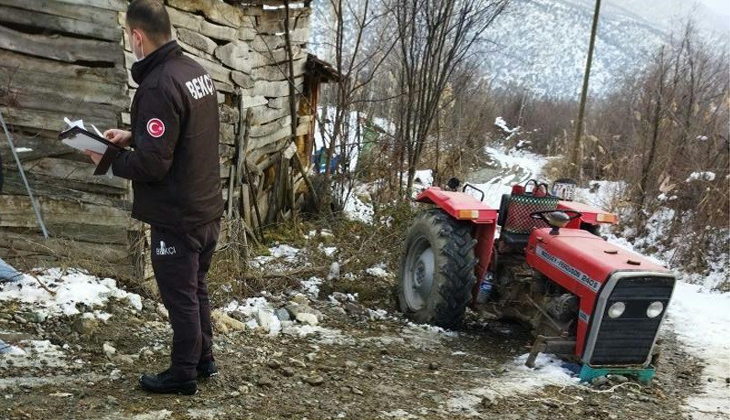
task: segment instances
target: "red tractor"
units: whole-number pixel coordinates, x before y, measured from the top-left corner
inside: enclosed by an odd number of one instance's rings
[[[675,275],[666,269],[606,241],[597,235],[601,223],[617,223],[614,215],[584,204],[573,202],[570,182],[556,183],[550,192],[547,185],[530,180],[525,186],[514,185],[511,194],[504,194],[499,210],[491,208],[464,191],[467,187],[477,189],[467,184],[461,192],[431,187],[420,194],[415,201],[434,205],[418,215],[407,232],[397,291],[397,299],[401,312],[414,321],[456,330],[461,323],[467,306],[494,319],[514,319],[528,327],[536,337],[527,365],[532,366],[539,351],[555,354],[579,367],[579,377],[586,381],[611,373],[637,376],[639,380],[648,381],[653,377],[657,335],[674,289]]]

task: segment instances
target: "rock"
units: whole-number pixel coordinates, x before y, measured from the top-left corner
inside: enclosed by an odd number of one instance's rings
[[[47,316],[47,314],[39,312],[26,312],[23,316],[26,320],[32,323],[38,323],[36,324],[42,323],[46,320]]]
[[[271,359],[267,364],[268,367],[272,369],[277,369],[281,367],[281,363],[275,359]]]
[[[609,382],[608,378],[604,376],[594,378],[591,382],[591,384],[595,387],[601,387],[609,383]]]
[[[259,325],[267,332],[275,332],[281,330],[281,326],[280,322],[278,318],[273,311],[265,309],[259,309],[256,314],[256,319]]]
[[[362,307],[361,306],[351,302],[347,302],[344,306],[345,311],[349,314],[358,316],[366,314],[366,310]]]
[[[109,343],[105,341],[102,348],[104,353],[107,357],[107,358],[111,360],[116,353],[116,349]]]
[[[313,352],[311,352],[305,355],[305,356],[307,360],[311,362],[317,359],[317,354]]]
[[[169,319],[169,313],[167,309],[165,308],[163,304],[159,304],[159,302],[156,307],[156,311],[159,316],[166,320],[167,319]]]
[[[304,361],[298,360],[300,359],[290,358],[289,361],[290,365],[299,368],[306,368],[307,366]]]
[[[261,387],[271,387],[274,385],[274,381],[271,379],[267,377],[262,377],[257,380],[257,385]]]
[[[130,355],[120,354],[119,355],[113,356],[113,360],[118,363],[123,364],[130,365],[134,364],[134,360]]]
[[[436,370],[440,369],[441,365],[437,362],[430,362],[428,367],[429,367],[430,370]]]
[[[628,379],[626,376],[620,375],[609,375],[608,378],[610,380],[617,383],[624,383],[628,381]]]
[[[307,383],[313,386],[318,386],[323,384],[325,380],[322,376],[318,375],[314,375],[314,376],[305,377],[304,380]]]
[[[78,318],[72,325],[72,329],[82,335],[92,335],[97,331],[99,327],[99,323],[97,319],[93,318]]]
[[[302,294],[297,294],[292,298],[291,302],[301,305],[307,306],[309,304],[309,300],[306,295]]]
[[[340,266],[338,262],[333,262],[330,267],[329,274],[328,272],[327,279],[329,281],[336,280],[340,278]]]
[[[290,313],[284,308],[278,308],[275,313],[279,320],[282,321],[290,321],[291,319]]]
[[[281,370],[282,374],[287,377],[291,377],[295,375],[295,372],[293,368],[289,367],[282,367]]]
[[[357,362],[351,360],[347,360],[345,363],[345,367],[350,369],[354,369],[358,366]]]
[[[243,331],[246,327],[244,323],[231,317],[225,313],[220,310],[214,310],[211,315],[211,319],[216,328],[224,334],[230,330],[237,331]]]
[[[237,388],[237,389],[240,394],[248,394],[250,391],[249,387],[245,385],[242,385]]]
[[[115,397],[111,395],[108,395],[106,399],[106,400],[108,404],[116,405],[118,401],[119,400]]]
[[[20,324],[24,324],[27,323],[27,320],[21,316],[17,314],[16,313],[13,317],[13,318],[16,322]]]
[[[489,394],[483,397],[481,403],[483,407],[488,408],[492,407],[496,404],[496,399],[494,395]]]
[[[316,315],[309,313],[305,313],[301,312],[296,315],[296,320],[302,323],[314,326],[318,324],[318,320],[316,316]]]
[[[356,395],[364,395],[364,392],[361,390],[355,387],[351,387],[351,391]]]

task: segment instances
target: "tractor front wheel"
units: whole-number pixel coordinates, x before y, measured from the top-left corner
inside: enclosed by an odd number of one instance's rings
[[[474,246],[476,242],[472,237],[472,224],[459,221],[438,209],[432,209],[418,215],[407,232],[399,279],[397,286],[397,298],[400,309],[406,316],[416,322],[435,325],[449,329],[457,329],[462,322],[466,307],[472,296],[472,290],[476,282]]]

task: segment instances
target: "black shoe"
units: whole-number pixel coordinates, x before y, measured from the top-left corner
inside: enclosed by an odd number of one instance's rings
[[[147,375],[142,375],[139,380],[139,383],[142,389],[153,393],[166,394],[173,394],[192,395],[197,392],[197,385],[195,380],[181,381],[175,379],[168,369],[156,375],[151,376]]]
[[[200,378],[209,378],[215,376],[219,373],[215,364],[212,360],[207,362],[202,362],[198,364],[196,368],[197,372],[197,376]]]

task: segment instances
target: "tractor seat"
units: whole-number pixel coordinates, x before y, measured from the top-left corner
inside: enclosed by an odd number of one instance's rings
[[[559,202],[559,197],[546,196],[538,197],[528,194],[518,195],[504,194],[501,201],[498,220],[498,225],[502,227],[500,237],[500,241],[511,248],[522,249],[527,246],[529,236],[534,228],[540,228],[549,227],[546,222],[532,218],[530,214],[534,212],[548,210],[556,210]]]

